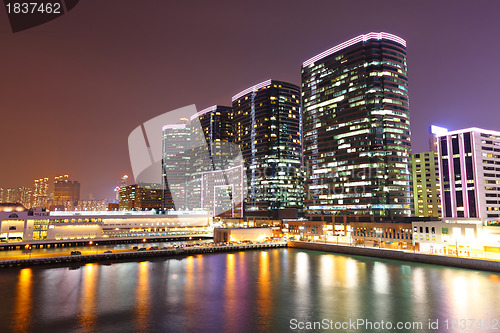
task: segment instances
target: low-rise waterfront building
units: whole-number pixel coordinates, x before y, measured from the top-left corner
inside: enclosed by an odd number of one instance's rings
[[[284,221],[283,226],[283,231],[287,233],[290,238],[300,239],[315,240],[324,239],[325,235],[326,227],[327,227],[324,221],[313,221],[302,219],[297,220],[288,220]]]
[[[353,242],[356,246],[373,246],[382,248],[401,249],[407,249],[414,250],[415,248],[413,242],[412,223],[409,219],[408,221],[394,222],[353,222],[349,224],[352,229],[351,235]]]
[[[500,259],[500,226],[484,226],[482,219],[447,219],[449,220],[425,222],[413,222],[413,234],[414,240],[421,252],[475,257],[496,259]]]
[[[272,228],[268,227],[254,227],[252,228],[214,228],[214,243],[223,243],[237,241],[255,241],[260,242],[273,237],[273,232]]]
[[[28,210],[18,205],[3,205],[0,210],[0,242],[6,242],[85,239],[123,237],[144,237],[178,235],[211,234],[212,217],[206,212],[200,211],[195,212],[185,211],[166,212],[165,214],[154,214],[154,212],[140,212],[110,211],[92,212],[60,211],[50,212],[38,207],[32,210]]]

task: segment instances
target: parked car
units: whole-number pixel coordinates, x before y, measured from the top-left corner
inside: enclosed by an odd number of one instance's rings
[[[148,249],[144,248],[140,248],[136,251],[145,251]]]
[[[106,254],[113,253],[111,250],[107,250],[103,252]]]
[[[71,251],[71,255],[81,255],[82,254],[81,251]]]

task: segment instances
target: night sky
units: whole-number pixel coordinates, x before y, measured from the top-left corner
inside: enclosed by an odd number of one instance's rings
[[[413,153],[428,150],[428,126],[434,124],[453,129],[475,126],[500,131],[499,99],[500,95],[500,0],[460,0],[322,1],[316,0],[288,1],[232,1],[82,0],[72,11],[55,20],[32,29],[12,34],[5,10],[0,9],[1,70],[0,89],[1,116],[0,125],[1,158],[0,187],[32,186],[33,179],[66,173],[81,183],[83,200],[92,192],[97,199],[113,197],[113,190],[123,173],[131,175],[127,139],[130,132],[143,122],[170,110],[194,103],[199,110],[215,104],[230,105],[232,96],[245,88],[270,78],[300,84],[300,68],[303,61],[335,45],[360,34],[383,31],[398,35],[407,41],[408,71]]]

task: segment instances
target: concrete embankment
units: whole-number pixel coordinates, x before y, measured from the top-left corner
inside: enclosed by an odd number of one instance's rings
[[[288,247],[337,253],[342,254],[365,256],[389,259],[398,260],[409,262],[415,262],[463,268],[496,272],[500,272],[500,262],[498,261],[467,258],[425,254],[394,250],[348,246],[331,244],[295,241],[288,241]]]
[[[202,254],[240,251],[258,249],[267,249],[272,248],[287,247],[287,242],[272,242],[270,243],[265,243],[238,245],[220,246],[194,247],[189,248],[136,251],[109,253],[104,253],[89,255],[76,255],[38,258],[9,260],[4,260],[0,261],[0,268],[13,267],[21,267],[43,265],[72,265],[82,263],[119,260],[118,261],[138,260],[156,257],[163,257],[167,258],[174,257],[179,257],[191,255]]]

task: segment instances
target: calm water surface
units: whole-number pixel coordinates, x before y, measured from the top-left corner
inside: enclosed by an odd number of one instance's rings
[[[392,330],[392,332],[438,332],[428,328],[428,322],[439,320],[439,332],[499,332],[500,327],[496,330],[484,328],[445,330],[444,320],[465,319],[483,320],[500,319],[500,275],[492,273],[361,257],[348,256],[294,249],[275,249],[270,250],[190,256],[179,259],[157,259],[149,261],[107,264],[89,264],[79,267],[4,269],[0,271],[0,332],[16,331],[57,332],[291,332],[291,319],[300,322],[331,320],[335,322],[354,321],[359,318],[374,322],[423,322],[423,330]],[[333,332],[385,332],[386,330],[360,329],[322,330]]]

